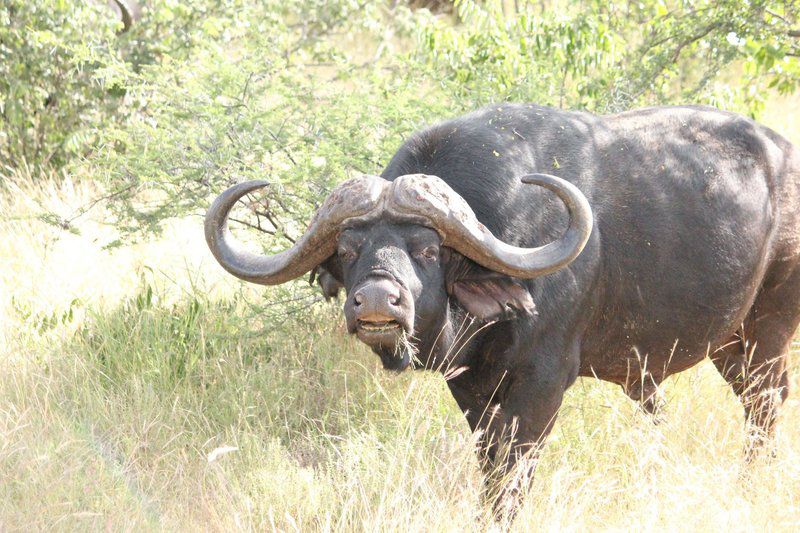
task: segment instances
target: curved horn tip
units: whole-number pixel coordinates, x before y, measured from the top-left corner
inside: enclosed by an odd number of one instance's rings
[[[263,180],[253,180],[234,185],[230,187],[217,196],[207,211],[205,219],[205,229],[206,239],[210,242],[216,238],[219,232],[227,223],[228,212],[240,198],[249,193],[270,185],[269,181]]]
[[[525,184],[540,184],[544,182],[556,182],[560,184],[565,184],[569,186],[575,187],[575,185],[568,181],[563,178],[550,174],[542,173],[532,173],[520,177],[521,182]]]
[[[243,182],[234,185],[225,190],[222,194],[233,193],[240,193],[243,195],[265,187],[270,185],[270,182],[266,180],[253,180],[249,181]]]
[[[313,221],[311,225],[292,247],[276,254],[266,255],[251,253],[238,244],[228,230],[228,215],[238,200],[246,194],[271,184],[265,180],[254,180],[231,186],[217,197],[208,209],[205,219],[205,237],[210,250],[222,267],[235,276],[246,281],[266,285],[274,285],[286,282],[301,276],[326,259],[335,251],[336,242],[331,238],[333,231],[330,223],[325,219]]]
[[[557,176],[541,173],[535,173],[520,177],[522,183],[527,184],[537,185],[552,191],[563,201],[570,213],[570,227],[567,233],[576,232],[579,244],[574,251],[573,258],[579,255],[589,238],[594,226],[594,217],[592,208],[588,200],[581,190],[574,184]]]
[[[548,189],[558,194],[558,189],[562,190],[566,189],[571,192],[570,199],[576,201],[583,208],[591,211],[591,207],[586,197],[580,189],[574,184],[564,179],[554,175],[541,173],[533,173],[521,177],[520,181],[524,184],[538,185]],[[567,200],[560,193],[559,195],[563,200]]]
[[[142,9],[138,2],[134,0],[108,0],[108,5],[118,13],[123,24],[123,28],[116,33],[120,34],[125,33],[132,27],[133,23],[141,19]]]

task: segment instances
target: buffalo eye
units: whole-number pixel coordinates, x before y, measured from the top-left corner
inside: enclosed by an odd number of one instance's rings
[[[438,258],[439,254],[439,248],[436,246],[429,246],[413,253],[414,258],[421,261],[429,262],[433,262]]]
[[[357,255],[356,251],[350,248],[340,247],[337,252],[339,257],[341,261],[346,262],[350,262],[354,260]]]

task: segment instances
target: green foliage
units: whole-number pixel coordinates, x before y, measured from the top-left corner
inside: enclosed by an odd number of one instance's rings
[[[658,103],[708,103],[757,115],[767,90],[792,93],[800,80],[798,5],[775,0],[733,1],[698,0],[627,2],[456,0],[453,13],[433,15],[425,9],[412,10],[396,2],[345,0],[270,0],[256,4],[240,0],[203,0],[189,3],[153,2],[127,34],[113,35],[118,26],[100,6],[43,0],[32,4],[14,1],[0,11],[0,53],[6,61],[0,62],[4,130],[0,142],[0,164],[68,165],[74,174],[91,176],[104,184],[104,198],[124,241],[158,232],[164,219],[188,214],[201,215],[211,198],[231,183],[260,177],[273,184],[260,200],[251,200],[237,217],[272,236],[271,246],[281,248],[300,234],[314,208],[334,184],[355,173],[378,173],[402,139],[423,125],[495,101],[528,101],[605,113]]]
[[[387,155],[402,141],[402,135],[445,113],[445,101],[398,74],[408,63],[380,61],[372,54],[347,53],[325,34],[348,31],[367,41],[382,29],[387,15],[379,8],[362,9],[355,1],[343,0],[338,2],[266,4],[257,9],[243,5],[231,19],[215,19],[198,29],[191,49],[181,59],[165,55],[157,67],[129,73],[126,81],[127,99],[141,106],[124,122],[102,131],[104,141],[95,156],[86,162],[90,173],[104,178],[116,200],[110,204],[121,230],[133,235],[159,231],[161,222],[170,217],[203,212],[210,198],[229,184],[249,179],[268,179],[272,184],[265,198],[250,205],[250,220],[262,230],[281,238],[272,239],[278,248],[299,235],[315,206],[333,185],[354,172],[379,173]],[[398,8],[392,13],[411,18],[411,13]],[[396,20],[396,32],[409,24]]]
[[[122,24],[101,0],[80,2],[60,0],[5,0],[0,7],[0,167],[20,168],[27,165],[36,168],[61,167],[78,158],[91,156],[104,129],[124,122],[137,103],[126,97],[125,86],[130,77],[167,55],[179,59],[195,43],[198,24],[207,23],[203,16],[215,5],[220,13],[235,12],[236,6],[233,2],[194,2],[189,6],[171,2],[160,2],[145,11],[144,19],[127,33],[119,34]]]
[[[331,435],[367,428],[371,420],[347,414],[343,403],[352,401],[346,394],[359,398],[359,412],[380,408],[385,397],[365,394],[364,387],[371,385],[368,376],[378,370],[378,363],[370,352],[354,340],[337,335],[334,327],[321,324],[336,324],[339,320],[331,307],[321,307],[305,310],[302,323],[280,324],[249,306],[240,295],[219,301],[208,300],[200,289],[172,303],[168,291],[144,280],[138,292],[111,310],[92,310],[76,336],[70,340],[68,350],[92,356],[89,364],[97,369],[97,385],[111,390],[148,389],[160,396],[173,395],[216,398],[226,405],[218,412],[204,412],[210,422],[221,427],[248,422],[242,416],[258,418],[252,422],[274,426],[277,430],[270,436],[290,445],[294,438],[321,427]],[[352,366],[354,356],[362,368],[347,370],[351,377],[360,375],[363,379],[348,389],[343,366]],[[247,373],[253,382],[246,385],[246,396],[230,386]]]
[[[423,28],[418,57],[436,71],[445,72],[444,82],[459,98],[482,103],[500,100],[529,101],[602,112],[625,110],[640,105],[707,102],[754,113],[758,111],[767,85],[788,94],[797,88],[800,65],[800,33],[796,29],[800,6],[780,1],[654,1],[634,3],[576,2],[521,2],[512,10],[499,1],[455,0],[460,24],[453,26],[440,20]],[[744,74],[737,74],[738,64],[744,64]]]
[[[180,54],[162,55],[155,65],[131,74],[126,81],[127,99],[138,104],[127,121],[103,131],[104,145],[88,163],[91,174],[104,176],[116,199],[112,204],[118,225],[130,236],[156,232],[167,217],[202,213],[213,195],[234,182],[264,177],[273,184],[262,199],[250,202],[238,218],[275,236],[270,245],[280,249],[300,234],[315,207],[333,185],[352,173],[378,173],[403,138],[422,125],[496,100],[526,101],[606,112],[655,103],[709,103],[757,113],[761,88],[769,84],[786,92],[795,89],[797,61],[790,25],[797,15],[793,6],[767,2],[601,3],[558,2],[516,3],[456,1],[456,19],[384,4],[341,1],[269,3],[258,7],[223,3],[198,24]]]
[[[466,100],[465,106],[488,103],[500,100],[529,101],[552,105],[563,105],[570,100],[568,78],[587,80],[577,87],[582,94],[592,95],[589,78],[613,65],[616,39],[602,13],[592,8],[571,15],[548,11],[540,15],[534,14],[534,3],[522,3],[519,12],[508,13],[499,2],[478,3],[472,0],[457,0],[456,5],[460,24],[454,26],[440,19],[422,28],[418,59],[436,70],[447,72],[445,84],[458,98]]]
[[[653,101],[660,103],[703,101],[741,110],[755,115],[761,110],[767,87],[779,87],[783,93],[794,92],[800,79],[800,40],[792,36],[793,29],[800,21],[800,5],[790,2],[762,0],[747,2],[737,0],[715,1],[708,0],[677,5],[658,3],[648,9],[642,9],[634,19],[643,24],[645,39],[629,53],[622,56],[623,75],[613,79],[606,77],[604,84],[609,88],[617,86],[628,95],[629,104]],[[736,78],[735,73],[725,70],[735,62],[743,66],[744,74]],[[734,92],[734,98],[725,98],[725,93]],[[725,83],[726,77],[734,79],[733,83]],[[642,62],[637,68],[637,58]]]
[[[117,24],[102,7],[90,2],[5,0],[0,7],[0,168],[8,166],[15,167],[26,162],[33,165],[61,165],[71,157],[82,154],[93,138],[93,128],[102,124],[117,112],[118,96],[94,83],[93,76],[98,64],[80,64],[73,60],[72,47],[90,47],[100,54],[108,54]]]
[[[52,311],[48,313],[37,313],[25,302],[20,302],[12,295],[10,303],[12,308],[21,320],[27,324],[40,335],[59,326],[65,326],[72,322],[75,315],[75,310],[83,305],[79,298],[74,298],[68,305],[66,310],[62,310]]]

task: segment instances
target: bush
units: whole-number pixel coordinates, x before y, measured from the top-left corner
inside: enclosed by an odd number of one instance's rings
[[[263,201],[253,204],[261,229],[276,236],[275,245],[280,247],[300,234],[311,212],[332,186],[354,172],[379,173],[386,156],[401,143],[404,135],[446,112],[448,100],[439,88],[407,77],[414,65],[402,57],[381,57],[373,46],[365,53],[345,53],[363,40],[378,40],[390,16],[381,5],[366,9],[349,0],[332,2],[262,5],[257,8],[242,6],[232,18],[211,20],[197,31],[192,47],[179,59],[164,55],[159,64],[126,77],[127,98],[140,106],[125,122],[103,130],[103,144],[93,157],[83,162],[86,172],[103,179],[116,200],[110,204],[119,227],[130,237],[159,231],[160,224],[169,217],[203,213],[210,198],[232,183],[249,179],[267,179],[274,184]],[[406,41],[410,19],[426,17],[395,7],[390,28]],[[344,32],[355,36],[340,43],[330,35]]]
[[[63,165],[71,157],[83,154],[92,141],[95,130],[116,116],[119,105],[119,91],[97,85],[93,80],[99,64],[77,63],[71,51],[76,47],[89,47],[99,54],[106,54],[114,46],[116,22],[102,6],[91,2],[5,0],[0,7],[0,167]]]
[[[754,114],[760,110],[767,87],[786,93],[795,91],[800,80],[800,32],[796,28],[800,7],[788,3],[757,0],[753,2],[706,0],[675,5],[669,2],[601,3],[568,2],[559,9],[549,3],[522,3],[510,10],[505,3],[455,0],[460,23],[455,27],[440,20],[422,27],[418,58],[442,75],[454,95],[471,103],[503,100],[534,101],[559,107],[586,109],[599,112],[620,111],[643,105],[679,103],[711,103]]]
[[[796,5],[760,0],[749,2],[705,0],[676,6],[659,1],[631,3],[517,3],[456,0],[454,13],[437,15],[394,2],[345,0],[270,0],[257,5],[241,0],[203,0],[189,4],[153,3],[139,23],[123,36],[113,36],[114,24],[96,7],[43,1],[31,6],[15,0],[0,12],[11,25],[0,32],[7,60],[3,117],[9,124],[0,156],[5,164],[69,164],[73,173],[99,180],[123,242],[158,232],[164,219],[203,212],[211,198],[231,183],[258,177],[273,183],[264,200],[250,203],[247,223],[275,236],[273,247],[282,247],[299,235],[313,210],[331,187],[352,173],[377,173],[406,136],[423,125],[493,101],[530,101],[557,106],[607,112],[658,103],[709,103],[757,115],[765,89],[794,92],[800,76]]]

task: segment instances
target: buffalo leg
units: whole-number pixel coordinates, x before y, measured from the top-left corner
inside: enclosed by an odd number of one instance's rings
[[[660,379],[657,379],[651,372],[641,372],[641,376],[635,379],[631,379],[621,385],[623,390],[628,397],[637,402],[642,410],[652,417],[653,422],[658,425],[662,420],[661,412],[664,403],[659,387]]]
[[[740,399],[744,407],[748,424],[747,458],[752,459],[755,453],[773,436],[777,411],[788,395],[788,377],[786,368],[791,342],[800,320],[800,309],[796,306],[800,295],[800,275],[796,274],[777,287],[762,289],[757,296],[752,308],[736,336],[711,355],[712,361]]]
[[[486,481],[487,498],[493,505],[495,516],[499,521],[513,518],[532,478],[538,452],[552,428],[566,388],[574,381],[577,371],[569,372],[569,376],[538,369],[517,369],[506,374],[515,376],[513,381],[505,383],[501,379],[489,393],[485,392],[485,382],[479,383],[468,371],[447,382],[450,389],[463,412],[473,432],[480,432],[479,451]]]

